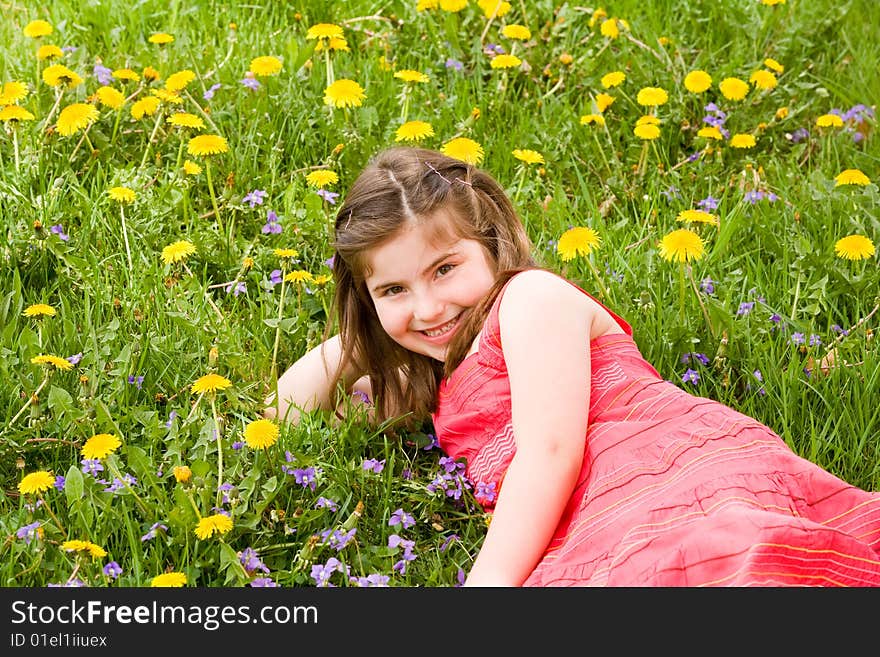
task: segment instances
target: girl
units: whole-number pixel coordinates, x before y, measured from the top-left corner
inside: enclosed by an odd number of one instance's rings
[[[278,400],[268,399],[267,415],[296,421],[301,412],[336,406],[335,390],[358,390],[371,395],[377,420],[407,413],[418,419],[431,417],[442,449],[450,456],[465,459],[470,480],[498,493],[480,500],[493,517],[481,549],[465,582],[469,586],[621,585],[626,586],[779,585],[880,585],[880,494],[857,489],[795,454],[770,428],[713,400],[694,396],[663,380],[637,349],[629,324],[575,285],[534,265],[527,236],[502,188],[490,175],[461,161],[419,148],[393,148],[382,153],[357,178],[336,218],[334,270],[339,333],[301,358],[278,380]]]

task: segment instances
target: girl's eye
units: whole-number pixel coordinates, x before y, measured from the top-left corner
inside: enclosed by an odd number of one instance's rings
[[[403,291],[402,286],[396,285],[385,289],[382,296],[393,296]]]
[[[448,273],[453,269],[454,269],[454,265],[450,264],[445,264],[440,266],[437,270],[438,275],[442,276]]]

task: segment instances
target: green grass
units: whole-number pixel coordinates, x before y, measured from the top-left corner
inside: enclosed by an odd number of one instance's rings
[[[343,193],[372,155],[393,143],[402,113],[400,82],[384,64],[424,71],[431,82],[414,87],[406,117],[430,122],[436,133],[422,144],[437,149],[454,136],[470,136],[485,149],[483,164],[514,195],[541,262],[595,292],[600,289],[589,262],[560,260],[554,243],[569,226],[590,226],[603,242],[589,257],[608,293],[607,304],[633,324],[638,345],[663,376],[693,392],[720,400],[770,425],[797,452],[860,488],[880,489],[880,366],[876,346],[880,282],[876,256],[854,263],[835,256],[835,241],[854,232],[879,241],[876,120],[819,130],[815,119],[835,108],[843,112],[880,96],[879,12],[873,0],[793,0],[772,8],[751,0],[708,2],[622,0],[604,8],[631,28],[612,42],[604,38],[585,7],[569,3],[513,2],[509,15],[488,24],[473,1],[460,14],[415,10],[416,2],[139,2],[0,2],[0,82],[25,81],[31,92],[19,103],[36,117],[0,133],[0,213],[4,234],[0,275],[0,536],[2,586],[42,586],[77,579],[94,586],[148,585],[153,576],[173,569],[198,586],[237,586],[249,583],[236,554],[253,547],[280,586],[313,585],[312,568],[336,557],[355,576],[386,575],[391,586],[450,586],[468,569],[486,530],[485,518],[469,490],[454,498],[431,484],[445,468],[438,449],[425,449],[431,428],[401,435],[371,427],[356,414],[339,425],[316,412],[297,427],[282,426],[279,443],[265,451],[233,447],[273,386],[271,377],[321,340],[333,284],[282,287],[269,282],[275,268],[325,274],[334,209],[307,186],[305,173],[326,166],[341,177],[331,191]],[[63,138],[54,128],[60,107],[90,99],[100,85],[92,72],[98,59],[110,69],[156,67],[162,78],[186,68],[196,73],[178,108],[204,118],[206,132],[227,138],[230,152],[209,159],[220,222],[216,221],[206,175],[184,176],[178,160],[190,139],[166,125],[167,104],[156,116],[132,119],[131,102],[149,94],[150,86],[114,81],[131,98],[118,112],[105,107],[91,128]],[[719,226],[689,226],[705,240],[706,255],[692,264],[693,281],[713,280],[715,293],[695,292],[677,265],[659,257],[658,242],[680,224],[675,217],[708,196],[718,199]],[[305,31],[319,21],[342,25],[350,51],[332,53],[334,76],[355,79],[367,92],[363,106],[337,111],[323,104],[326,64]],[[61,61],[85,81],[62,95],[40,80],[35,42],[21,28],[40,17],[56,29],[41,42],[74,47]],[[96,433],[113,433],[123,440],[98,477],[130,473],[137,483],[114,494],[80,468],[82,444]],[[696,134],[711,101],[726,111],[725,128],[757,136],[756,148],[740,151],[719,143],[695,162],[687,158],[708,144]],[[776,88],[729,102],[717,90],[724,77],[748,78],[770,56],[784,66]],[[506,22],[529,26],[533,38],[514,47],[529,69],[503,73],[490,68],[486,44],[513,45],[499,31]],[[667,89],[659,140],[644,144],[631,130],[645,110],[635,100],[645,85]],[[193,532],[199,517],[212,514],[219,483],[228,483],[233,530],[202,541]],[[39,507],[16,487],[24,475],[41,470],[68,477],[64,490],[47,490]],[[264,54],[282,59],[284,69],[253,92],[241,84],[251,60]],[[604,128],[579,124],[599,91],[615,95]],[[212,400],[191,393],[194,381],[212,371],[233,382]],[[42,354],[83,356],[71,371],[49,374],[30,359]],[[179,239],[197,246],[184,266],[162,263],[161,250]],[[91,540],[109,553],[94,561],[59,548],[68,539]],[[684,89],[682,78],[697,67],[713,76],[713,88],[698,97]],[[873,183],[834,187],[834,177],[847,167],[861,169]],[[514,148],[537,149],[547,162],[522,172]],[[406,549],[388,546],[393,533],[414,544],[405,574],[394,570]],[[353,539],[339,551],[316,535],[354,529]],[[106,195],[111,186],[129,186],[137,199],[122,208]],[[22,315],[32,303],[49,303],[58,313],[40,322]],[[624,85],[605,91],[598,80],[613,69],[626,72]],[[318,472],[314,490],[284,470],[311,468]],[[15,532],[40,521],[43,538],[26,543]],[[282,234],[262,233],[269,208],[282,220]],[[185,464],[193,470],[191,485],[176,484],[171,468]],[[834,347],[838,365],[823,375],[815,366]],[[388,525],[397,508],[413,515],[414,526]],[[153,32],[169,32],[176,40],[162,48],[146,41]],[[113,559],[124,573],[112,581],[100,569]],[[297,261],[281,263],[275,248],[297,249]],[[242,199],[257,188],[268,195],[254,208]],[[744,194],[758,190],[779,196],[751,204]],[[705,354],[709,364],[681,362],[687,353]],[[381,473],[363,469],[366,458],[385,462]],[[700,373],[698,384],[681,381],[688,366]],[[225,286],[241,281],[248,291],[235,297]],[[142,542],[155,522],[168,528]],[[336,509],[315,507],[320,497],[333,500]],[[215,430],[223,446],[221,482]],[[448,57],[462,63],[463,72],[445,66]],[[128,267],[121,210],[133,265]],[[803,333],[808,343],[793,345],[792,334]],[[49,230],[61,224],[68,242]],[[340,571],[329,581],[349,585]],[[202,94],[220,83],[211,101]]]

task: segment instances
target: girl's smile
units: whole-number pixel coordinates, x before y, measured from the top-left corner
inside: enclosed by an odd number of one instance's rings
[[[382,327],[391,338],[406,349],[441,361],[445,360],[446,350],[455,333],[464,312],[477,304],[493,285],[495,278],[494,268],[482,245],[474,240],[461,238],[454,234],[452,219],[443,212],[438,212],[434,217],[410,226],[369,252],[366,284]]]

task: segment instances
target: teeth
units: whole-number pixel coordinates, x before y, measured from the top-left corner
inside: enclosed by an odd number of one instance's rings
[[[439,328],[423,331],[427,336],[432,337],[436,337],[441,335],[445,333],[452,328],[452,327],[456,322],[458,318],[454,318]]]

